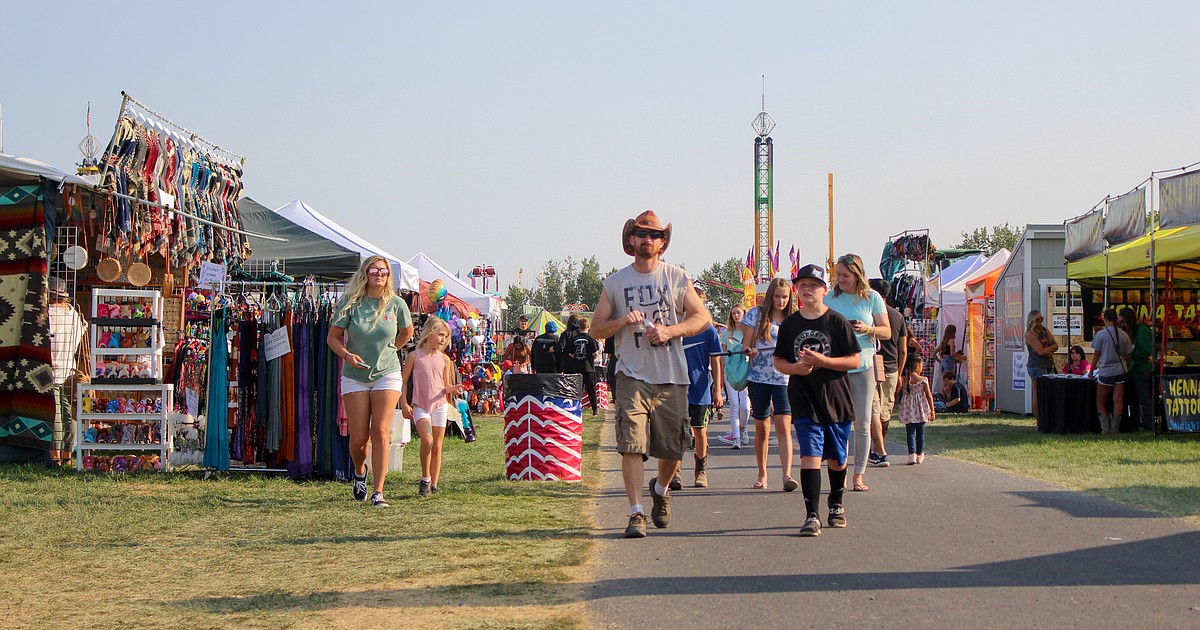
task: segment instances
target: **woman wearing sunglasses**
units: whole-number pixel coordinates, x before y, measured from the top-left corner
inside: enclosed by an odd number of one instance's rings
[[[849,372],[854,407],[853,436],[854,468],[852,480],[852,491],[869,491],[864,479],[869,456],[872,403],[876,386],[874,370],[874,358],[877,339],[887,339],[892,336],[885,303],[881,295],[870,288],[861,257],[854,254],[847,254],[838,259],[835,269],[836,282],[833,291],[826,294],[824,301],[827,306],[847,319],[855,331],[860,349],[860,366]]]
[[[403,389],[402,368],[397,351],[413,337],[412,317],[406,303],[396,293],[393,287],[390,262],[381,256],[372,256],[366,260],[350,280],[347,291],[337,303],[327,342],[332,351],[343,360],[341,392],[349,424],[351,457],[354,463],[353,498],[359,501],[367,500],[366,465],[367,443],[371,444],[374,491],[371,495],[372,506],[389,507],[382,494],[388,466],[391,421]]]

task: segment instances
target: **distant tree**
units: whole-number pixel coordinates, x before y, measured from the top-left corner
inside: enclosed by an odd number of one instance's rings
[[[727,319],[729,312],[733,305],[742,302],[742,293],[710,282],[707,293],[707,306],[710,310],[715,322],[722,323]],[[740,272],[744,265],[744,260],[735,257],[721,261],[715,262],[699,275],[699,279],[703,281],[714,280],[723,284],[737,287],[741,286]]]
[[[983,227],[975,228],[971,233],[961,232],[962,240],[955,248],[962,249],[981,249],[989,256],[994,254],[1002,248],[1013,249],[1021,235],[1021,230],[1006,223],[989,228]]]

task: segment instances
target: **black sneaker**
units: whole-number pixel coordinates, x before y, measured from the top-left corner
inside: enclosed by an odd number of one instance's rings
[[[374,492],[371,497],[371,506],[378,508],[386,508],[391,507],[384,498],[382,492]]]
[[[642,538],[646,537],[646,516],[640,512],[630,515],[628,524],[624,534],[624,538]]]
[[[368,491],[365,474],[362,478],[354,477],[352,485],[352,494],[355,501],[365,501],[368,496]]]
[[[821,521],[815,516],[809,516],[800,529],[799,535],[803,537],[815,537],[820,535],[821,531]]]
[[[890,463],[888,461],[887,455],[878,455],[872,452],[869,461],[869,465],[873,467],[890,467]]]
[[[843,528],[847,527],[847,519],[846,519],[844,506],[840,505],[833,505],[835,506],[830,506],[826,523],[831,528]]]
[[[431,485],[430,489],[430,493],[434,495],[439,494],[440,492],[439,487],[435,485]]]
[[[650,479],[649,490],[653,503],[651,513],[651,518],[654,524],[658,528],[666,528],[669,524],[671,519],[670,502],[670,495],[664,496],[660,495],[655,491],[656,479]]]
[[[425,497],[430,496],[431,492],[431,481],[421,480],[419,482],[419,487],[418,496]]]

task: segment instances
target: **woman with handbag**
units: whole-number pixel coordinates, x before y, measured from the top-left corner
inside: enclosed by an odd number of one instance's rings
[[[744,386],[740,389],[731,384],[729,372],[725,372],[724,383],[726,398],[726,413],[730,415],[731,430],[727,435],[718,436],[718,440],[737,450],[750,443],[746,429],[750,411],[748,393]],[[735,346],[741,351],[741,334],[737,329],[745,314],[745,308],[740,304],[735,304],[730,310],[726,325],[718,335],[723,349],[728,352],[733,351]]]
[[[1117,326],[1117,311],[1111,307],[1104,310],[1103,315],[1105,328],[1094,335],[1092,343],[1093,353],[1091,374],[1095,375],[1097,380],[1096,403],[1102,434],[1116,433],[1120,425],[1121,415],[1124,408],[1124,394],[1127,372],[1128,358],[1132,352],[1132,345],[1127,334]],[[1110,408],[1109,403],[1110,394],[1112,403]]]
[[[860,367],[849,372],[854,408],[854,470],[852,480],[852,491],[869,491],[864,478],[869,459],[872,403],[876,386],[875,363],[877,339],[890,338],[891,330],[884,301],[881,295],[870,288],[861,257],[848,253],[839,258],[835,267],[836,282],[833,291],[825,296],[825,305],[849,320],[855,331],[860,348]]]
[[[739,326],[750,363],[747,389],[753,418],[756,426],[755,447],[758,476],[753,488],[767,489],[767,462],[772,422],[777,432],[779,454],[783,476],[783,489],[787,492],[794,491],[800,485],[792,476],[793,457],[791,409],[787,391],[788,377],[775,369],[773,352],[778,334],[779,323],[798,309],[789,280],[774,277],[768,285],[762,305],[749,311]]]

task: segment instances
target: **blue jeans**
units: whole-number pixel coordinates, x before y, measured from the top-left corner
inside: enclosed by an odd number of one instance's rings
[[[911,423],[906,425],[907,441],[909,454],[924,454],[924,435],[925,423]]]

